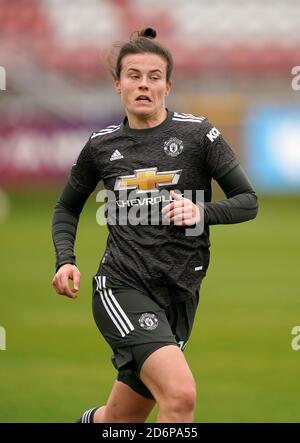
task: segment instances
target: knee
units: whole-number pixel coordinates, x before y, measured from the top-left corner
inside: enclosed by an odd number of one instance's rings
[[[195,383],[188,383],[181,386],[177,386],[172,389],[167,396],[163,405],[171,412],[171,411],[177,414],[181,414],[190,413],[195,410],[196,402],[196,388]]]

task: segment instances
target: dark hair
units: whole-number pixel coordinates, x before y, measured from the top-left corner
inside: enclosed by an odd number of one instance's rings
[[[114,44],[107,57],[111,72],[115,80],[120,78],[122,66],[122,61],[124,57],[130,54],[150,53],[159,55],[167,62],[167,69],[166,78],[167,82],[170,80],[173,68],[173,59],[170,51],[159,43],[154,41],[157,34],[153,28],[147,28],[137,31],[132,34],[129,42],[123,43],[118,43]]]

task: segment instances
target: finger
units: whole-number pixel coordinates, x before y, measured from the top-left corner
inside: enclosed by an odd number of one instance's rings
[[[52,281],[52,285],[54,289],[57,293],[59,293],[59,289],[57,279],[57,277],[55,276]]]
[[[199,208],[196,204],[193,208],[193,216],[195,220],[196,223],[199,223],[201,220],[201,213]]]
[[[200,221],[201,215],[200,217],[200,212],[198,206],[194,204],[189,200],[185,199],[186,200],[186,204],[182,207],[177,208],[175,207],[171,212],[170,210],[169,217],[172,222],[173,218],[181,213],[184,215],[185,220],[190,222],[190,224],[198,223]]]
[[[170,215],[175,208],[179,208],[180,211],[182,211],[185,206],[185,204],[188,208],[190,205],[189,200],[184,199],[179,200],[181,201],[175,201],[172,203],[163,208],[162,213],[163,218],[169,218],[170,216]],[[186,202],[184,201],[186,200]]]
[[[183,207],[175,208],[171,211],[170,212],[168,216],[171,221],[173,220],[175,216],[183,215],[181,216],[184,218],[188,218],[193,217],[193,214],[192,207],[188,206],[187,207]]]
[[[74,288],[70,288],[68,282],[68,275],[64,273],[63,273],[58,280],[59,280],[58,289],[59,287],[59,294],[68,296],[68,297],[72,298],[76,298],[75,292],[77,292],[72,289]]]
[[[63,295],[73,299],[77,298],[77,296],[74,291],[73,288],[69,288],[69,286],[67,286],[62,288],[62,293],[61,291],[60,295]]]
[[[170,203],[162,208],[162,213],[163,215],[169,211],[171,210],[174,205],[178,205],[178,202],[181,201],[181,202],[184,200],[182,196],[176,193],[172,190],[170,192],[170,199],[172,199]],[[184,203],[179,204],[182,206],[183,204]]]
[[[181,213],[187,215],[189,215],[193,213],[193,209],[192,206],[188,205],[184,206],[174,206],[174,207],[170,212],[171,215],[177,215]]]
[[[80,287],[80,273],[76,268],[73,273],[72,280],[73,278],[73,283],[74,291],[79,291]]]
[[[189,201],[186,199],[182,198],[182,199],[174,201],[173,203],[173,207],[177,207],[179,208],[183,207],[187,205],[189,205]]]
[[[175,218],[171,221],[175,224],[179,226],[190,226],[196,224],[197,221],[195,217],[183,217],[179,215],[175,217],[173,217]]]
[[[177,193],[173,190],[170,191],[170,196],[176,201],[182,200],[183,199],[182,195]]]
[[[175,215],[179,215],[184,213],[183,208],[181,207],[179,208],[175,208],[173,209],[163,216],[163,220],[166,221],[172,222],[174,218]]]
[[[170,203],[162,208],[162,212],[161,210],[163,216],[167,214],[165,213],[167,213],[173,208],[174,204],[173,202],[171,203]]]
[[[194,225],[195,223],[195,219],[193,218],[185,217],[181,217],[183,216],[179,215],[175,217],[174,218],[171,222],[175,225],[180,226],[187,226]]]
[[[185,225],[185,219],[182,214],[180,214],[176,216],[171,220],[172,223],[176,225],[181,226]]]
[[[52,285],[56,292],[60,295],[64,295],[70,298],[78,298],[68,286],[68,281],[67,277],[65,280],[64,275],[55,275],[55,276],[52,281]]]
[[[64,286],[62,281],[61,280],[60,276],[56,276],[53,280],[52,284],[55,290],[58,294],[62,295],[64,290],[63,288]]]

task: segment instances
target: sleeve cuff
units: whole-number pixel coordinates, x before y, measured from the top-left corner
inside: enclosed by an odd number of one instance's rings
[[[56,273],[62,265],[67,264],[76,265],[76,261],[75,256],[74,257],[67,259],[64,260],[60,260],[60,261],[56,263]]]

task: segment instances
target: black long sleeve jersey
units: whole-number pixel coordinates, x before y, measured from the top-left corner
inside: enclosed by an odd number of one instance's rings
[[[218,130],[204,117],[168,111],[167,119],[156,127],[145,129],[131,129],[127,123],[127,117],[119,126],[110,126],[91,135],[72,168],[67,185],[55,208],[53,223],[53,239],[56,250],[56,269],[66,263],[75,263],[74,248],[78,219],[85,202],[101,179],[112,198],[108,198],[107,215],[109,233],[106,249],[97,273],[105,277],[108,285],[127,285],[147,292],[161,305],[184,300],[194,295],[207,271],[209,260],[209,224],[234,223],[255,218],[257,211],[257,200],[253,188],[233,152]],[[164,223],[160,215],[162,206],[169,203],[166,193],[172,189],[179,190],[185,197],[188,190],[190,198],[196,203],[199,189],[204,193],[204,229],[202,235],[188,236],[185,227]],[[211,203],[211,179],[217,180],[226,194],[227,200]],[[130,210],[139,218],[140,223],[129,217]],[[124,219],[125,209],[128,215]]]

